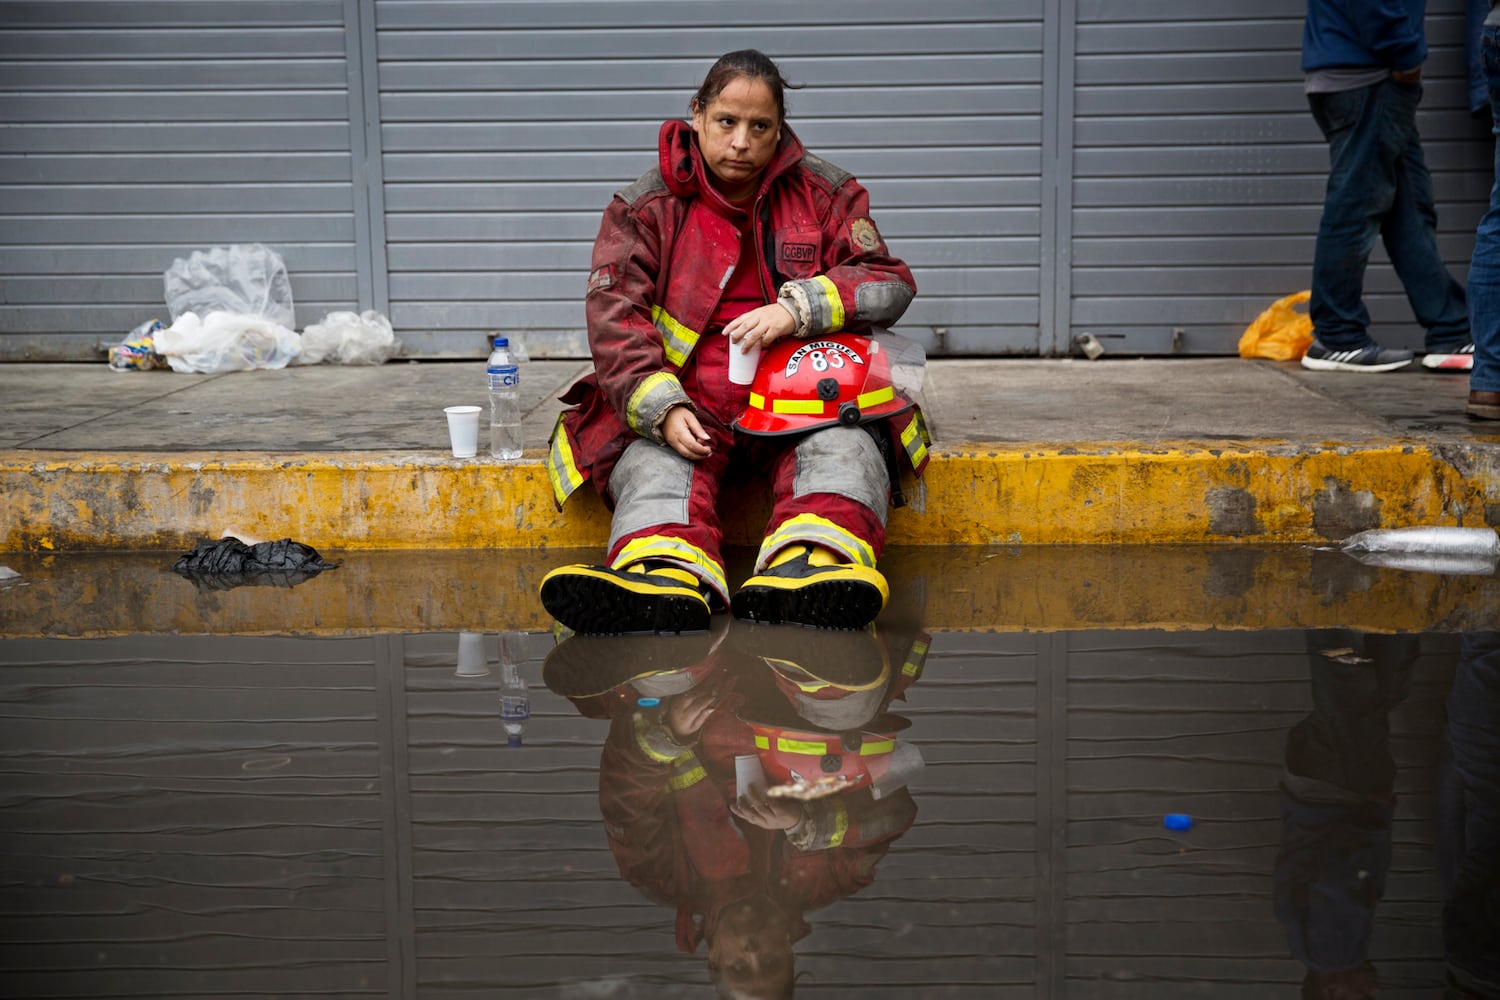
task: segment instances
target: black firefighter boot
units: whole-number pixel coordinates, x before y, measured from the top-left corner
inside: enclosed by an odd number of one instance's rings
[[[868,625],[882,609],[888,596],[888,588],[884,577],[875,569],[842,561],[833,553],[818,546],[792,545],[780,552],[763,571],[747,580],[731,600],[731,610],[735,618],[755,622],[797,624],[812,627],[840,629],[857,629]]]
[[[545,609],[562,624],[579,634],[629,634],[695,632],[707,630],[711,611],[704,589],[693,573],[673,565],[636,563],[622,569],[578,564],[560,567],[546,574],[540,588],[540,598]]]

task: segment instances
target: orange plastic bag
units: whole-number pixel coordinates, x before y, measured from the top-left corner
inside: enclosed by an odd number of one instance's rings
[[[1311,291],[1303,291],[1278,300],[1258,316],[1247,328],[1239,341],[1238,352],[1241,358],[1259,358],[1280,361],[1301,360],[1313,340],[1313,323],[1307,314],[1294,308],[1309,301]]]

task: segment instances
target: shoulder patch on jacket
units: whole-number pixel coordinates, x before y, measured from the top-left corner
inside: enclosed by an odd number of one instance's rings
[[[608,264],[594,269],[589,276],[586,292],[586,297],[595,293],[613,287],[616,282],[615,266]]]
[[[616,195],[628,204],[632,205],[646,195],[659,191],[666,191],[667,187],[659,168],[652,168],[628,186],[618,191]]]
[[[800,164],[805,168],[828,183],[832,189],[836,189],[853,177],[851,173],[814,154],[805,153]]]

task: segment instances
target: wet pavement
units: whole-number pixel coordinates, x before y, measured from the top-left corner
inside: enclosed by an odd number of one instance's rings
[[[504,637],[447,632],[331,638],[146,636],[0,640],[4,969],[6,997],[323,996],[682,997],[711,995],[710,974],[762,984],[795,974],[799,997],[1291,997],[1311,969],[1379,979],[1379,996],[1437,996],[1447,976],[1494,973],[1496,938],[1474,886],[1495,883],[1500,714],[1500,639],[1495,633],[1384,635],[1342,630],[924,633],[894,624],[870,635],[731,625],[708,636],[641,639]],[[810,799],[735,796],[736,756],[754,755],[769,787],[801,776]]]
[[[577,638],[529,616],[536,570],[559,553],[366,553],[292,586],[194,587],[159,554],[5,557],[23,575],[0,585],[0,919],[6,927],[0,993],[7,997],[426,996],[547,998],[712,996],[711,976],[811,997],[1293,997],[1307,977],[1379,989],[1343,995],[1436,996],[1453,980],[1480,996],[1500,995],[1496,881],[1500,854],[1500,599],[1493,576],[1443,576],[1367,566],[1338,551],[1225,549],[939,549],[891,553],[892,600],[871,632],[823,632],[717,620],[708,635]]]

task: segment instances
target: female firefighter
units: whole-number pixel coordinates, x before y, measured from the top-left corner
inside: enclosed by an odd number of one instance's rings
[[[867,191],[847,172],[807,152],[784,119],[784,79],[777,65],[759,51],[743,49],[719,58],[690,102],[691,122],[668,120],[659,129],[658,166],[615,195],[603,216],[585,294],[588,334],[595,369],[561,396],[569,404],[552,435],[547,463],[558,505],[588,478],[614,512],[605,565],[555,568],[540,585],[543,605],[561,623],[582,633],[682,632],[706,629],[713,608],[727,606],[738,619],[857,629],[875,619],[889,592],[876,566],[901,463],[920,474],[927,458],[921,413],[890,385],[890,352],[863,335],[898,320],[916,292],[910,270],[888,250],[869,214]],[[774,504],[752,577],[731,595],[722,558],[718,495],[729,470],[770,479]],[[764,355],[752,387],[728,380],[729,351],[770,348]]]

